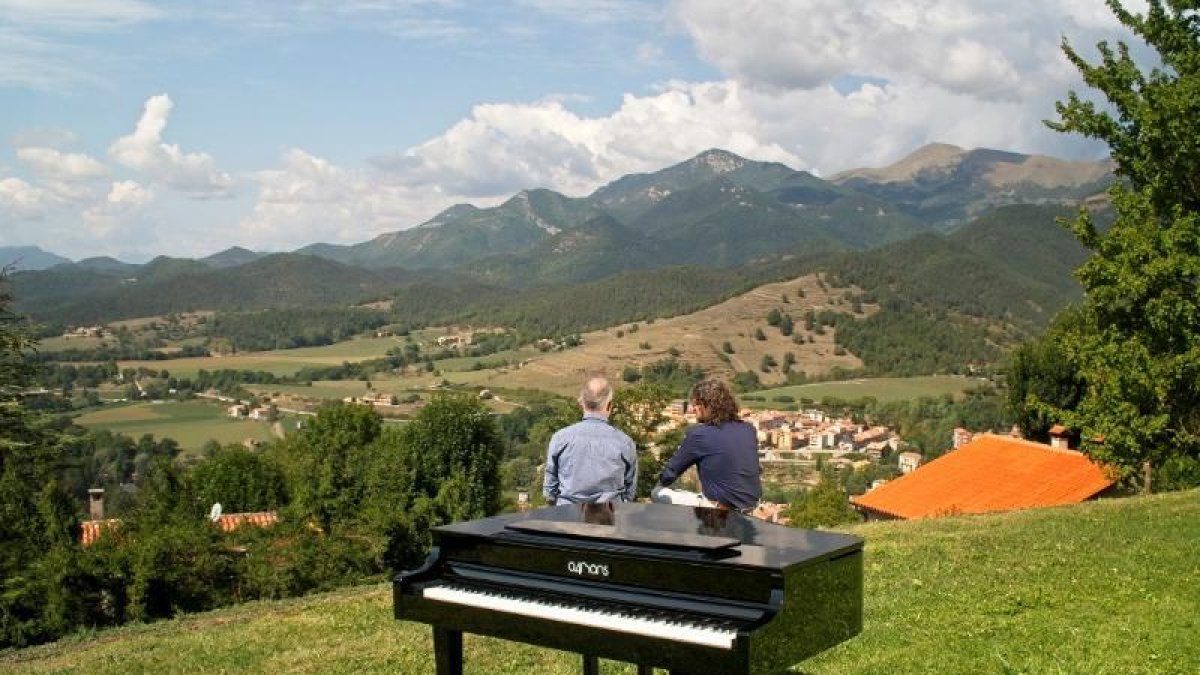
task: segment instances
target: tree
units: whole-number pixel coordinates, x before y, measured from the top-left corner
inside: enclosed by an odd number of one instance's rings
[[[368,471],[371,456],[369,446],[380,436],[382,421],[379,415],[372,407],[338,402],[324,405],[298,435],[285,441],[284,453],[290,470],[289,485],[297,506],[304,516],[312,518],[327,533],[334,524],[353,522],[363,495],[363,477]]]
[[[1091,65],[1064,40],[1064,51],[1088,85],[1105,96],[1111,112],[1070,92],[1067,101],[1056,106],[1061,120],[1046,122],[1051,128],[1102,140],[1108,145],[1120,178],[1109,190],[1116,217],[1111,229],[1101,233],[1090,214],[1083,210],[1071,226],[1078,238],[1093,254],[1075,273],[1086,291],[1079,307],[1079,319],[1056,341],[1084,383],[1085,391],[1074,408],[1045,403],[1044,411],[1080,432],[1085,452],[1116,467],[1127,479],[1144,469],[1143,489],[1150,489],[1150,469],[1174,457],[1200,462],[1200,185],[1200,23],[1195,2],[1150,0],[1148,14],[1135,16],[1115,0],[1107,3],[1118,19],[1157,51],[1162,64],[1145,74],[1133,60],[1126,44],[1099,43],[1100,63]]]
[[[829,471],[822,473],[822,481],[815,487],[787,507],[783,515],[788,518],[791,526],[802,528],[831,527],[860,520],[857,514],[850,505],[846,494],[838,484],[836,479]]]
[[[657,438],[658,428],[666,419],[665,411],[673,396],[672,390],[661,384],[643,383],[636,386],[623,388],[617,391],[614,397],[612,413],[610,417],[612,424],[625,432],[634,440],[638,454],[639,463],[637,496],[647,496],[656,483],[662,463],[653,451]],[[669,453],[673,448],[666,448]]]
[[[398,431],[388,430],[372,450],[374,459],[366,479],[366,499],[363,505],[361,521],[371,535],[382,537],[381,562],[394,570],[420,562],[431,544],[429,528],[450,522],[474,519],[494,514],[500,507],[500,463],[505,449],[501,433],[490,412],[476,397],[463,394],[439,394],[413,420]]]
[[[262,454],[237,446],[229,446],[216,452],[193,469],[189,478],[202,504],[221,503],[225,512],[254,512],[274,509],[285,503],[285,486],[282,472]]]
[[[1059,410],[1072,410],[1076,408],[1084,392],[1084,386],[1068,357],[1059,346],[1060,334],[1072,313],[1061,314],[1053,327],[1038,340],[1020,346],[1012,353],[1007,374],[1008,394],[1007,403],[1025,437],[1045,442],[1049,439],[1049,429],[1060,421],[1056,415],[1047,413],[1048,408]]]
[[[794,326],[794,322],[790,315],[784,314],[778,324],[781,335],[785,336],[789,336],[793,334]]]

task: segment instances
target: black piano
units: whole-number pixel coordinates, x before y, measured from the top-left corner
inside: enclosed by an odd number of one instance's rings
[[[557,506],[434,528],[432,552],[421,568],[399,574],[394,583],[395,618],[432,625],[438,674],[461,674],[463,631],[582,653],[584,673],[596,673],[598,657],[635,663],[643,674],[656,667],[679,673],[736,675],[779,672],[858,633],[862,624],[862,539],[845,534],[788,528],[724,510],[657,504],[619,503]]]

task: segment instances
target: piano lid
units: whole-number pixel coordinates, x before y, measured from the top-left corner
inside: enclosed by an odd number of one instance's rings
[[[544,520],[530,519],[505,524],[507,529],[535,534],[572,537],[581,539],[596,540],[632,545],[656,546],[711,551],[729,548],[739,545],[739,541],[733,538],[660,530],[642,529],[626,526],[619,529],[614,525],[602,523],[594,523],[557,520]]]
[[[614,502],[601,504],[568,504],[437,527],[434,531],[449,534],[503,539],[506,531],[539,529],[549,538],[554,538],[554,523],[564,523],[560,529],[581,531],[599,525],[607,541],[638,546],[652,546],[656,533],[660,533],[665,548],[672,548],[672,543],[697,537],[713,538],[729,546],[726,540],[733,540],[731,547],[724,550],[737,553],[721,560],[721,564],[779,569],[813,562],[862,548],[862,539],[842,533],[792,528],[759,520],[736,512],[711,508],[645,503]],[[570,548],[573,536],[561,536],[564,548]]]

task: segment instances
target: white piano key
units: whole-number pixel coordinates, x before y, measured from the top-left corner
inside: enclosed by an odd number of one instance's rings
[[[731,650],[737,634],[731,630],[701,626],[682,619],[670,620],[653,619],[634,616],[627,613],[596,609],[585,609],[566,604],[559,604],[542,599],[538,600],[454,585],[441,585],[424,588],[423,595],[426,599],[479,608],[517,615],[539,618],[676,641]]]

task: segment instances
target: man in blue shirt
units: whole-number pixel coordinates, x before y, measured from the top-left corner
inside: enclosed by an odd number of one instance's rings
[[[557,505],[572,503],[592,503],[634,500],[637,483],[637,464],[636,447],[631,438],[608,422],[614,390],[604,376],[593,376],[583,385],[578,401],[583,413],[582,421],[555,432],[548,446],[543,492],[548,502]]]
[[[683,442],[665,465],[659,477],[659,484],[664,487],[672,485],[682,473],[692,466],[697,466],[704,499],[718,508],[751,513],[759,502],[762,492],[756,433],[753,427],[740,419],[737,403],[727,385],[718,380],[709,379],[696,384],[691,392],[690,403],[696,414],[699,423],[689,429]],[[651,498],[671,503],[687,503],[707,505],[694,499],[700,496],[682,491],[671,491],[665,494],[659,489]]]

